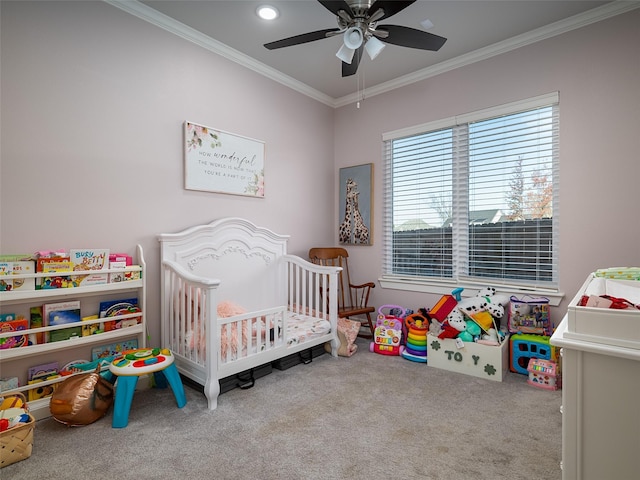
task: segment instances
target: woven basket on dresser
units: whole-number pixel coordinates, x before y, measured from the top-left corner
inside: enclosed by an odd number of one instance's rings
[[[29,421],[4,431],[0,433],[0,468],[28,458],[31,455],[33,443],[33,435],[35,423],[34,417],[28,412],[29,417]],[[24,405],[26,405],[26,400],[23,394],[19,393],[11,395],[20,397]]]

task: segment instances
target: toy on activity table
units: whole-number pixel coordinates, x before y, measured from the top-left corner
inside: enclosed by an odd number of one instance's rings
[[[401,354],[405,348],[402,344],[402,335],[403,321],[399,316],[404,316],[406,310],[402,307],[395,305],[383,305],[378,310],[378,316],[374,333],[374,340],[370,344],[370,351],[384,355],[392,355],[396,356]],[[399,309],[400,314],[397,316],[394,314],[384,314],[383,309]]]
[[[405,349],[401,352],[401,356],[407,360],[424,363],[427,363],[427,335],[429,328],[430,321],[426,314],[418,313],[413,313],[405,317],[405,325],[407,333]]]

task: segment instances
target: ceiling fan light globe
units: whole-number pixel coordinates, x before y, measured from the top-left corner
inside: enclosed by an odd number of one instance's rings
[[[351,64],[354,54],[355,50],[347,47],[347,46],[343,44],[340,48],[336,55],[339,59],[346,63]]]
[[[380,52],[384,49],[386,45],[375,37],[371,37],[365,45],[365,49],[372,61],[380,54]]]
[[[363,42],[363,34],[361,30],[357,27],[352,27],[345,31],[344,36],[344,45],[348,48],[355,50],[359,48]]]

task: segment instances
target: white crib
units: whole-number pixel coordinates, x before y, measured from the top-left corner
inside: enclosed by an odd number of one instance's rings
[[[337,357],[337,275],[341,268],[317,266],[297,256],[287,254],[288,236],[278,234],[240,218],[224,218],[205,225],[195,226],[178,233],[160,234],[161,254],[161,326],[162,346],[172,349],[179,373],[203,386],[210,410],[216,409],[220,389],[219,380],[330,341],[332,355]],[[232,316],[224,316],[228,310]]]

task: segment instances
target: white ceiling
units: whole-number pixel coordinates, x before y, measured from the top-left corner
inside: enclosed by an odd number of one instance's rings
[[[363,88],[375,94],[428,76],[579,27],[640,6],[640,2],[519,0],[515,1],[456,0],[440,1],[419,0],[395,15],[380,22],[422,29],[420,22],[428,18],[434,25],[429,31],[449,39],[437,53],[388,44],[373,62],[365,54],[356,75],[343,78],[341,74],[341,62],[335,55],[342,42],[341,36],[275,50],[267,50],[262,44],[303,33],[337,27],[336,16],[315,0],[262,1],[244,0],[225,1],[153,0],[138,2],[119,0],[105,0],[108,2],[237,61],[334,106],[351,102]],[[255,8],[262,3],[276,6],[280,12],[279,18],[271,22],[258,19]]]

